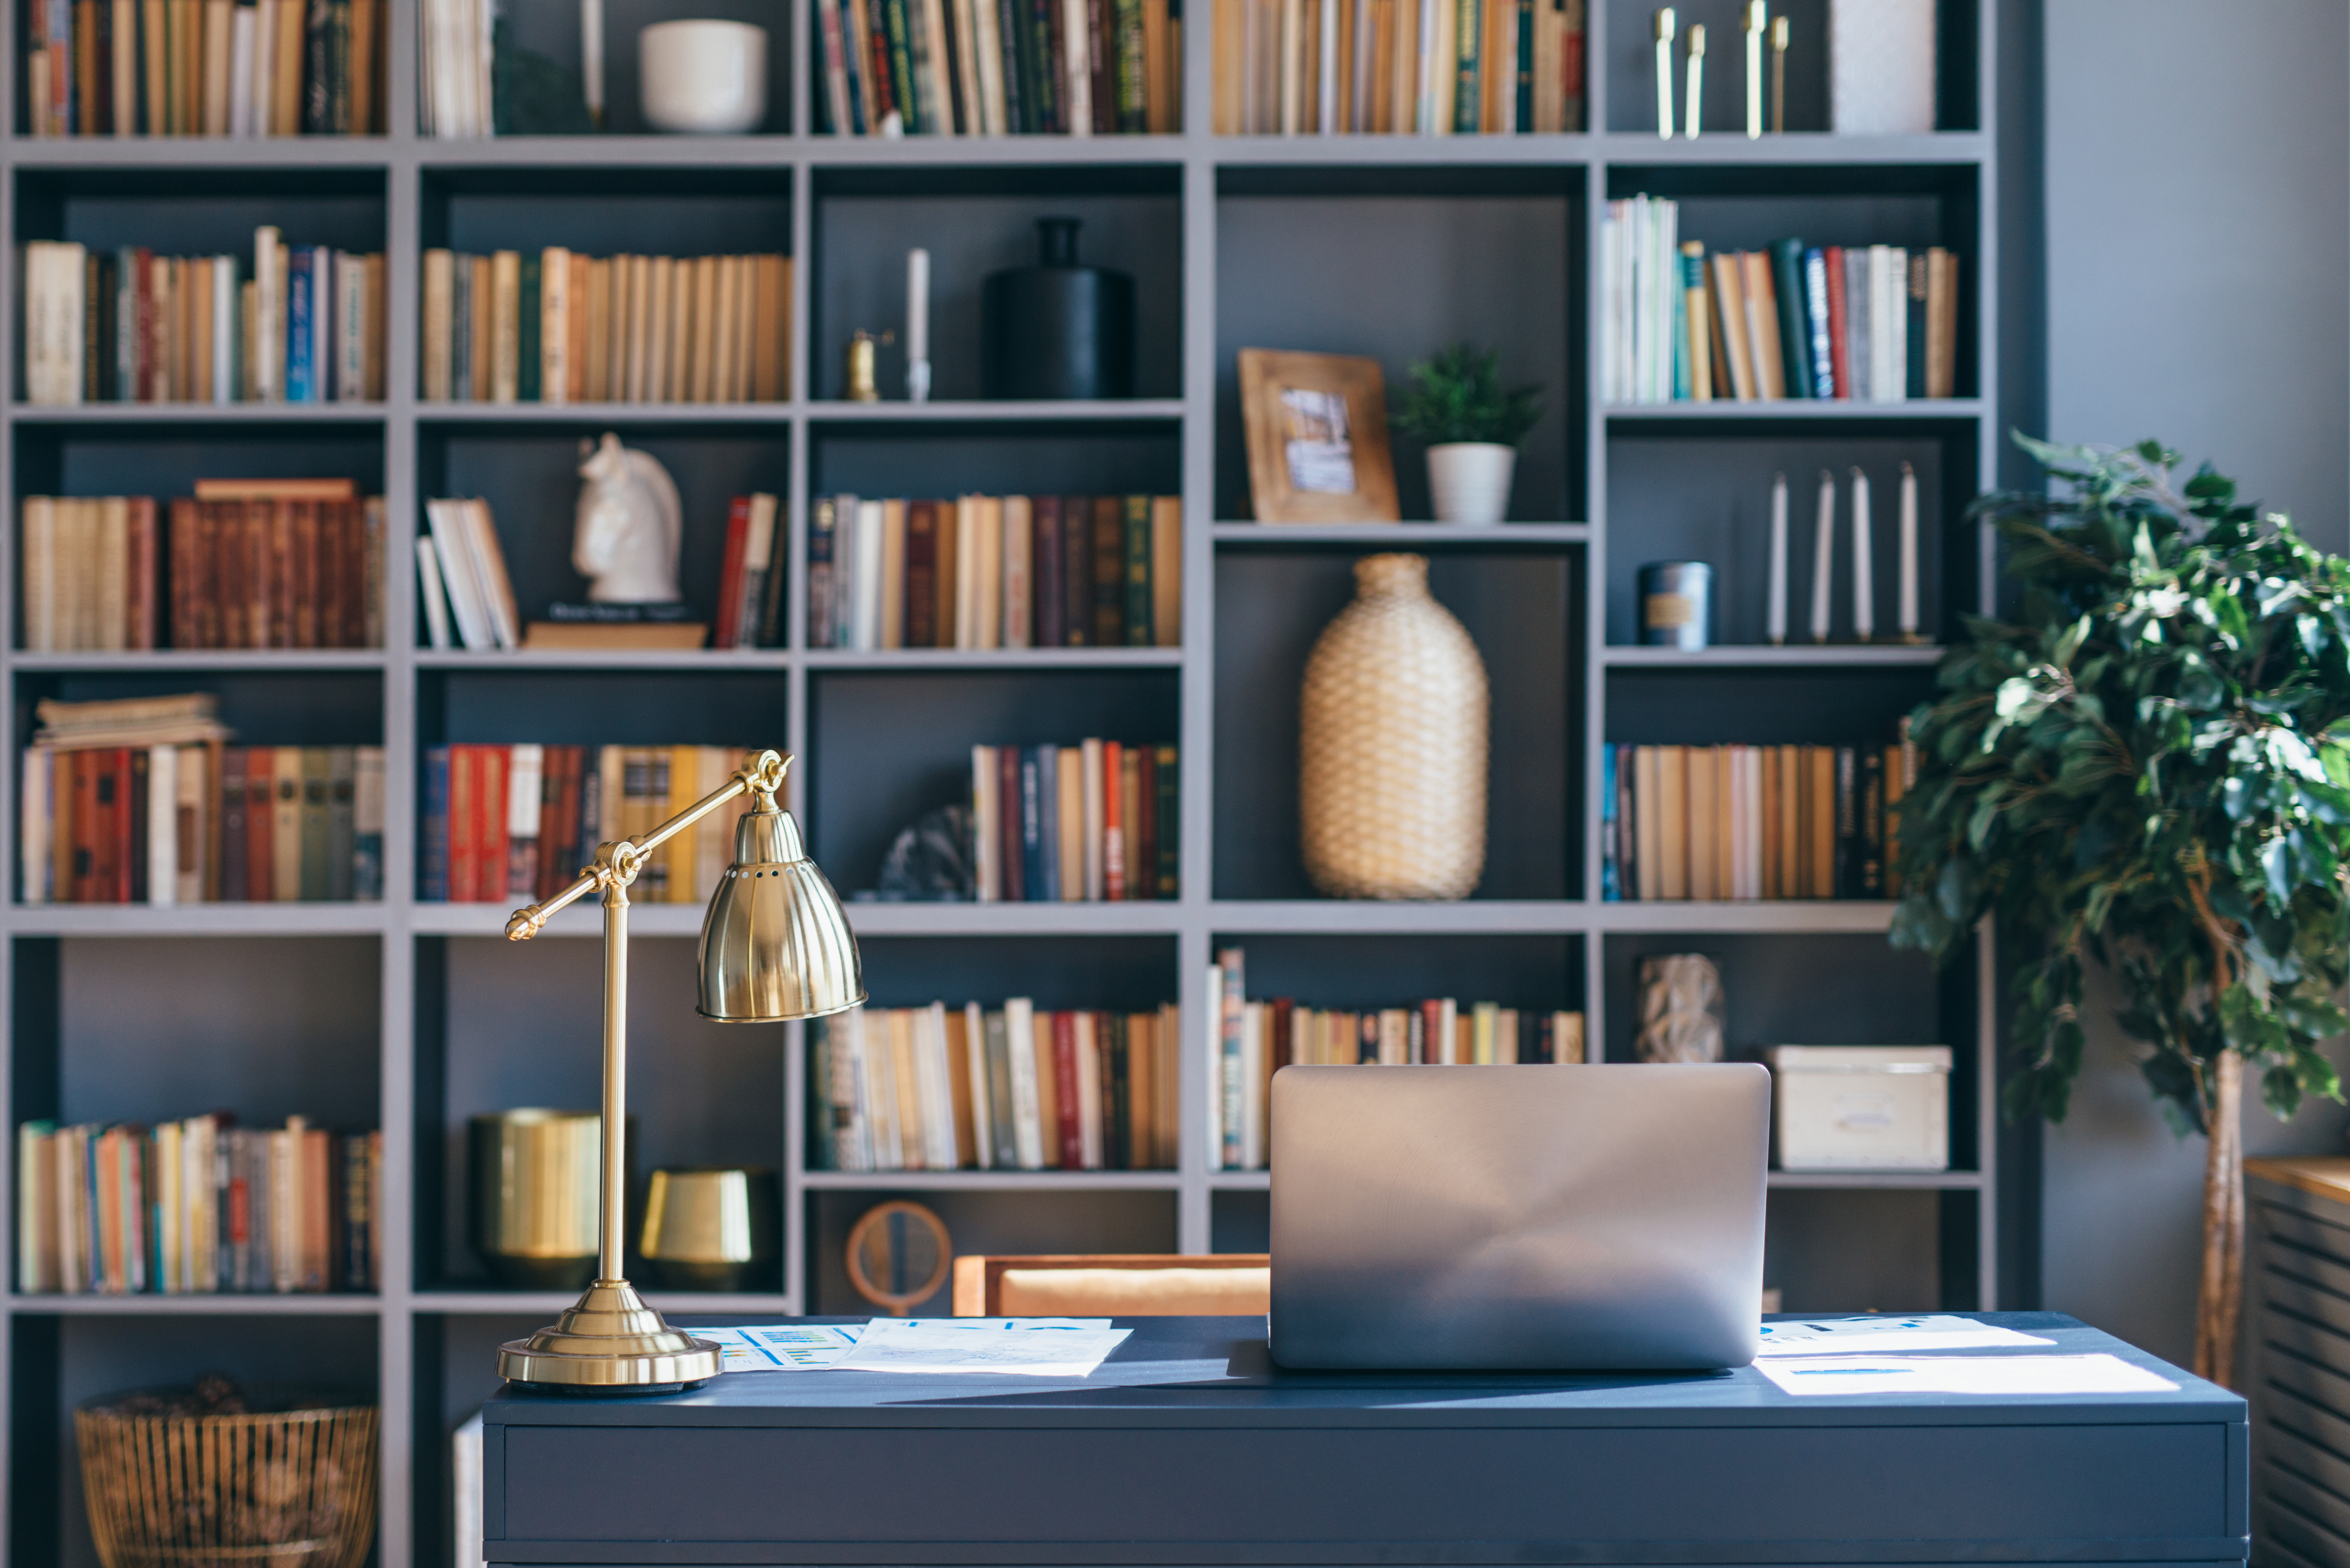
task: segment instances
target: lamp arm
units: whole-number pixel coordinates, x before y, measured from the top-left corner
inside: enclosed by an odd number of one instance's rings
[[[598,846],[596,860],[561,891],[543,901],[515,911],[507,921],[506,935],[510,940],[528,940],[539,934],[548,918],[589,892],[615,880],[624,886],[633,881],[646,855],[723,805],[747,794],[758,794],[770,804],[781,787],[791,759],[773,750],[764,750],[733,774],[726,784],[666,820],[639,839],[608,842]]]

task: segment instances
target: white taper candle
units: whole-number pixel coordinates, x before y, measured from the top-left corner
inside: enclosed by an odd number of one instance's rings
[[[1826,643],[1830,628],[1830,601],[1835,503],[1835,481],[1831,472],[1821,470],[1817,505],[1810,634],[1814,643]]]
[[[1767,639],[1773,646],[1783,645],[1786,634],[1788,573],[1788,525],[1789,496],[1785,474],[1774,473],[1772,490],[1769,553]]]
[[[1919,630],[1918,559],[1918,493],[1916,474],[1910,463],[1902,462],[1898,504],[1898,631],[1905,641],[1918,641]]]
[[[928,351],[928,299],[930,289],[930,256],[926,248],[911,248],[907,254],[907,321],[908,396],[912,402],[926,402],[930,392],[931,365]]]
[[[580,0],[580,47],[583,97],[591,119],[601,129],[605,106],[604,36],[605,26],[603,0]]]
[[[1854,628],[1856,639],[1866,644],[1873,638],[1873,547],[1870,485],[1866,472],[1856,466],[1850,470],[1853,493],[1852,507],[1854,551]]]

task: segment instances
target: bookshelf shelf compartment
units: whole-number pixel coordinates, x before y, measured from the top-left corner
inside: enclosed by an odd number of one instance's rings
[[[1642,664],[1611,667],[1606,671],[1608,705],[1607,742],[1618,744],[1776,744],[1881,745],[1894,742],[1899,720],[1934,691],[1935,672],[1929,662],[1732,666],[1706,663],[1682,667]]]
[[[578,680],[572,670],[551,667],[433,669],[420,672],[417,695],[420,745],[534,742],[586,745],[734,745],[781,749],[789,731],[788,683],[775,671],[753,666],[713,671],[696,662],[656,669],[606,670],[593,684]]]

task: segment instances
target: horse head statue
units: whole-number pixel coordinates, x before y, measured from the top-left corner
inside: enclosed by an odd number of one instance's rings
[[[679,559],[681,538],[681,507],[677,488],[665,468],[647,452],[623,447],[617,436],[608,431],[593,447],[583,441],[578,472],[585,481],[577,505],[572,565],[592,580],[588,598],[598,603],[671,603],[679,600]]]

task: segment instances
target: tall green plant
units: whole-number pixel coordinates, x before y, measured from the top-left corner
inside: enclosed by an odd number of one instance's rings
[[[2022,592],[2015,619],[1973,618],[1939,669],[1940,695],[1912,716],[1920,777],[1899,804],[1900,869],[1908,890],[1894,918],[1893,941],[1948,956],[1985,915],[2016,945],[2012,1031],[2022,1063],[2008,1083],[2006,1111],[2061,1120],[2084,1060],[2084,963],[2110,964],[2126,992],[2117,1022],[2146,1047],[2142,1074],[2174,1129],[2208,1137],[2196,1371],[2229,1382],[2241,1300],[2243,1217],[2239,1109],[2244,1065],[2260,1069],[2262,1100],[2282,1118],[2310,1096],[2341,1098],[2340,1083],[2316,1044],[2350,1023],[2337,1004],[2350,955],[2350,563],[2305,545],[2281,514],[2260,514],[2208,465],[2177,484],[2180,454],[2150,441],[2118,452],[2051,446],[2020,438],[2059,485],[2057,492],[1987,494],[1973,508],[2002,535]]]
[[[1440,350],[1430,359],[1410,366],[1411,388],[1397,400],[1390,419],[1395,427],[1429,443],[1483,442],[1516,446],[1539,421],[1543,409],[1538,383],[1504,389],[1498,371],[1499,352],[1461,340]]]

